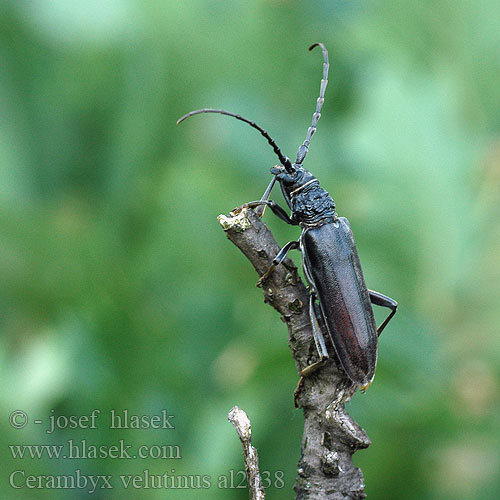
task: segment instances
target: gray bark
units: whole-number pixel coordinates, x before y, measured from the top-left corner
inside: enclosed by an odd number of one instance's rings
[[[353,465],[352,456],[356,450],[369,447],[370,441],[364,430],[346,414],[344,406],[356,390],[332,358],[311,375],[304,378],[297,395],[297,406],[303,409],[304,417],[304,431],[295,487],[296,500],[324,500],[365,499],[363,473]],[[298,373],[315,361],[317,357],[308,310],[309,296],[308,291],[298,275],[296,267],[288,257],[263,283],[264,301],[278,311],[288,328],[290,349],[295,360]],[[269,230],[252,209],[244,209],[236,215],[232,212],[229,217],[219,215],[219,220],[228,237],[243,253],[261,277],[266,271],[280,248]],[[332,346],[328,346],[330,354],[334,356]]]

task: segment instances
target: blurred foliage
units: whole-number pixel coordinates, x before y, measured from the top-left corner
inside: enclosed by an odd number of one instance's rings
[[[332,64],[323,115],[306,163],[336,199],[339,213],[350,219],[369,286],[398,299],[401,309],[381,339],[377,377],[366,395],[357,394],[349,408],[374,442],[355,458],[364,471],[369,499],[486,500],[497,498],[500,485],[500,308],[500,84],[499,1],[326,1],[260,0],[254,1],[2,0],[0,6],[0,312],[2,499],[79,499],[248,498],[246,489],[217,489],[217,476],[243,468],[239,442],[225,415],[235,403],[249,411],[263,470],[285,472],[285,489],[270,489],[270,499],[291,498],[303,421],[291,398],[298,377],[287,348],[286,332],[277,315],[263,303],[252,268],[223,235],[215,216],[261,195],[276,159],[271,149],[255,131],[226,117],[201,116],[175,127],[175,121],[182,113],[201,107],[220,107],[249,116],[266,128],[290,157],[304,138],[320,85],[321,54],[305,50],[315,40],[326,43]],[[178,444],[183,460],[12,460],[7,444],[62,443],[83,438],[93,444],[140,443]],[[8,486],[8,472],[21,469],[28,474],[114,474],[116,488],[89,494],[84,490],[14,489]],[[146,468],[153,473],[210,474],[213,488],[196,490],[122,489],[118,474],[141,474]],[[175,430],[116,431],[106,427],[105,413],[111,408],[152,415],[166,408],[175,416]],[[32,420],[55,415],[88,415],[95,407],[103,411],[99,429],[46,432]],[[297,237],[298,232],[265,215],[280,243]],[[19,431],[8,426],[8,415],[21,408],[32,421]]]

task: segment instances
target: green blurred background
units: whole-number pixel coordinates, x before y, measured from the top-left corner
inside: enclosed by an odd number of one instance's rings
[[[0,4],[0,309],[2,499],[245,499],[248,490],[217,488],[217,477],[243,468],[240,444],[225,416],[235,403],[249,412],[263,470],[284,472],[285,488],[270,488],[269,499],[292,498],[302,430],[302,413],[294,409],[292,395],[297,379],[283,323],[263,301],[251,266],[226,239],[215,216],[261,195],[277,158],[256,131],[227,117],[200,115],[176,128],[175,119],[193,108],[220,107],[248,116],[266,128],[289,156],[294,155],[309,126],[321,78],[321,51],[307,52],[309,44],[323,40],[330,52],[330,80],[322,116],[306,164],[335,198],[339,214],[349,217],[369,286],[399,300],[400,310],[381,338],[377,376],[368,393],[355,395],[349,409],[374,442],[354,460],[364,471],[368,496],[373,499],[494,500],[500,488],[500,217],[500,4],[496,1],[286,1],[3,0]],[[182,460],[113,460],[13,459],[8,444],[64,444],[70,439],[96,444],[178,444]],[[8,474],[17,469],[33,475],[72,474],[78,468],[82,474],[113,474],[114,490],[12,489]],[[146,468],[153,474],[210,475],[212,489],[122,489],[119,474],[141,475]],[[106,424],[109,409],[153,415],[166,408],[174,417],[175,430],[111,430]],[[45,431],[49,415],[87,415],[96,408],[102,411],[98,429]],[[299,232],[266,213],[265,219],[281,243],[297,238]],[[7,418],[13,410],[24,410],[31,420],[23,430],[10,427]]]

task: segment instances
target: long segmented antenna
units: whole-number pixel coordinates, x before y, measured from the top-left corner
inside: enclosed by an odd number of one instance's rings
[[[321,111],[324,101],[325,90],[328,83],[328,75],[329,67],[328,52],[323,43],[316,43],[309,47],[309,51],[317,46],[321,47],[323,54],[323,77],[321,81],[320,94],[317,103],[316,110],[313,115],[312,123],[308,130],[306,138],[303,144],[299,147],[295,164],[302,164],[307,154],[311,139],[316,130],[317,123],[321,116]]]
[[[240,115],[223,110],[207,108],[189,112],[177,120],[177,124],[179,124],[183,121],[191,116],[203,113],[216,113],[231,116],[248,124],[259,131],[267,140],[278,157],[281,163],[289,173],[294,172],[294,169],[289,158],[287,156],[283,155],[280,149],[275,142],[266,131],[254,122]]]

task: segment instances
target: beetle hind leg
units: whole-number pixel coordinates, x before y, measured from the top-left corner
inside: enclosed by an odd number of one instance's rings
[[[395,314],[397,310],[398,304],[395,300],[378,292],[372,290],[368,290],[370,298],[372,304],[384,307],[391,309],[390,313],[380,326],[377,328],[377,332],[378,336],[379,336],[392,318]]]

